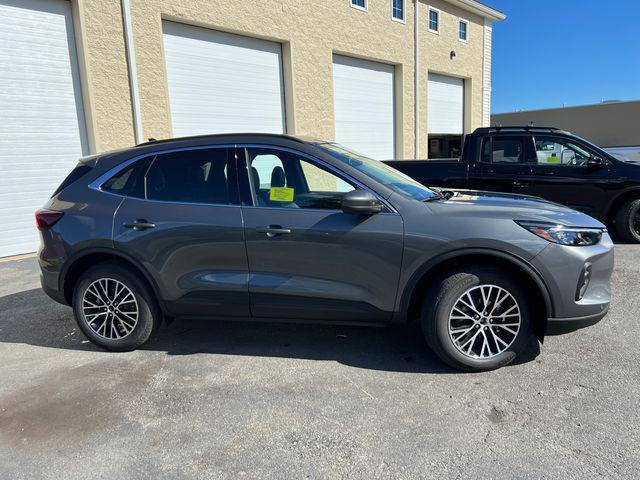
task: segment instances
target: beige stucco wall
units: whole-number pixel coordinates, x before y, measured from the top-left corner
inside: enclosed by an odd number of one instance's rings
[[[281,42],[283,47],[287,133],[307,134],[330,139],[334,136],[332,69],[332,54],[337,53],[396,65],[396,157],[414,159],[414,78],[413,23],[414,3],[406,1],[406,24],[391,20],[391,0],[369,0],[368,11],[364,12],[351,7],[348,0],[240,0],[228,1],[208,0],[137,0],[131,2],[131,9],[143,132],[143,137],[166,138],[172,135],[162,37],[162,20],[169,20]],[[90,130],[96,152],[134,144],[133,124],[120,0],[75,0],[82,33],[86,103],[90,105]],[[483,18],[458,8],[442,0],[433,0],[430,4],[441,10],[441,35],[434,35],[427,31],[427,3],[420,3],[420,146],[418,157],[426,155],[427,71],[465,77],[467,90],[465,130],[469,131],[481,124],[483,44]],[[461,43],[457,37],[459,16],[469,20],[469,44]],[[448,55],[453,48],[457,56],[452,61]]]

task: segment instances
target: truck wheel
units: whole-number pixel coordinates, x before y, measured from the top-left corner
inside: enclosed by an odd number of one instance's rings
[[[633,199],[623,204],[619,209],[616,215],[616,230],[621,240],[630,243],[640,243],[640,199]]]
[[[526,348],[532,334],[530,300],[515,278],[503,270],[491,268],[466,268],[448,274],[432,288],[423,305],[421,320],[423,333],[429,346],[445,363],[457,369],[465,371],[483,371],[495,369],[510,363]]]
[[[79,327],[91,342],[111,351],[129,351],[137,348],[146,342],[159,324],[162,317],[154,296],[137,275],[125,266],[115,262],[104,262],[89,269],[81,276],[74,289],[73,300],[74,315]]]

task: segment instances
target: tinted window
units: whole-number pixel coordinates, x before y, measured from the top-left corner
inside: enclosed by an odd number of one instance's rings
[[[485,137],[483,145],[483,161],[493,163],[520,163],[524,162],[524,143],[522,137]]]
[[[254,204],[260,206],[287,208],[298,208],[340,210],[343,193],[354,190],[354,186],[326,168],[292,152],[266,148],[248,148],[247,152],[249,165],[251,190]]]
[[[102,186],[103,190],[122,195],[135,197],[144,198],[145,194],[144,175],[152,158],[147,158],[135,162],[117,173]]]
[[[146,198],[152,200],[193,203],[224,204],[230,203],[227,173],[228,150],[224,148],[188,150],[157,155],[146,173]]]
[[[75,167],[60,185],[54,192],[52,195],[52,197],[56,195],[69,186],[78,180],[87,173],[92,170],[91,166],[84,164],[80,164]]]

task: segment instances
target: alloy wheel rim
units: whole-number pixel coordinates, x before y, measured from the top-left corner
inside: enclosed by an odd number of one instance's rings
[[[635,231],[636,235],[640,236],[640,209],[638,209],[631,219],[631,226],[634,231]]]
[[[132,291],[121,281],[110,278],[101,278],[94,281],[85,289],[82,300],[82,311],[84,320],[91,330],[101,337],[110,340],[117,340],[129,336],[134,330],[138,322],[139,312],[137,301]]]
[[[521,313],[520,308],[514,296],[505,289],[495,285],[485,284],[468,289],[457,299],[449,315],[448,328],[449,337],[456,349],[465,356],[476,359],[487,359],[495,357],[507,350],[513,343],[517,337],[521,327]]]

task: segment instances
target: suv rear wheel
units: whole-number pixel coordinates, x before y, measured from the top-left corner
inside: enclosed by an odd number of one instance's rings
[[[79,327],[90,341],[106,349],[116,351],[127,351],[135,349],[145,343],[159,324],[161,316],[153,295],[136,274],[126,267],[116,262],[105,262],[89,269],[81,276],[74,290],[73,299],[74,314]]]
[[[616,230],[621,240],[631,243],[640,243],[640,199],[633,199],[624,203],[619,209],[616,215]]]
[[[487,268],[468,268],[463,271],[450,272],[434,287],[424,301],[421,320],[423,332],[430,347],[444,362],[457,369],[468,371],[483,371],[498,368],[511,362],[525,349],[532,335],[531,330],[530,303],[528,297],[515,279],[509,274],[499,269]]]

